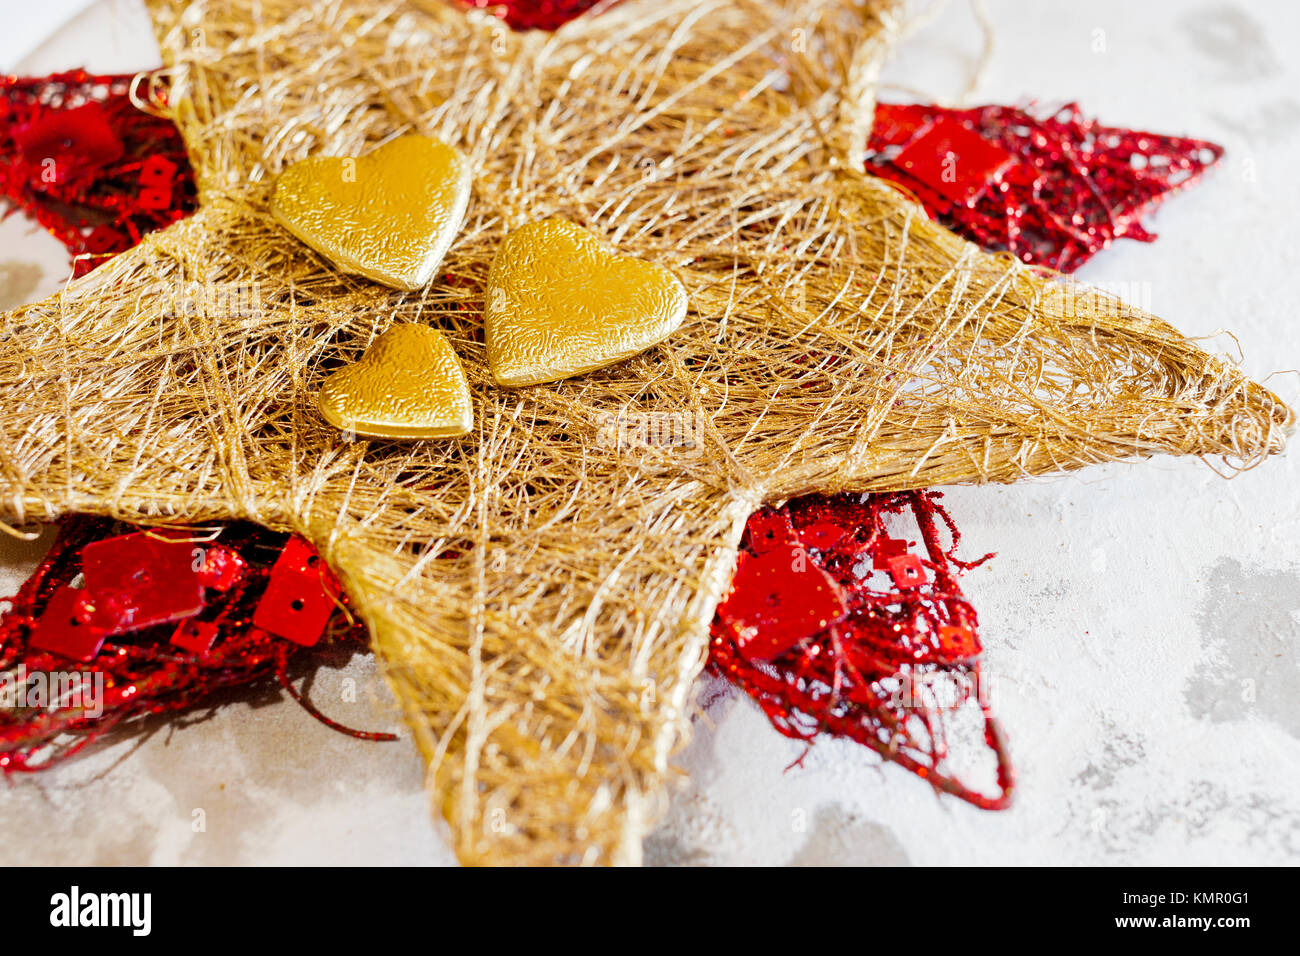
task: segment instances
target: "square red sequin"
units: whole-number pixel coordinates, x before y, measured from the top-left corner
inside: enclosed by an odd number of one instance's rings
[[[926,184],[954,203],[965,205],[976,197],[1008,167],[1014,162],[1014,157],[996,144],[989,142],[960,122],[946,117],[937,120],[919,136],[906,145],[894,160],[894,164],[914,178]]]
[[[254,612],[253,623],[264,630],[303,646],[313,646],[318,642],[329,619],[338,606],[335,596],[337,584],[327,566],[316,551],[302,539],[294,537],[288,541],[271,571],[266,591]]]

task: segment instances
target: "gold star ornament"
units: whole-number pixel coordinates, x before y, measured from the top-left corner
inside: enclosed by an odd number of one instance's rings
[[[663,803],[692,710],[692,687],[706,661],[709,623],[731,577],[742,528],[756,506],[809,492],[876,491],[1017,478],[1162,453],[1220,456],[1245,466],[1281,449],[1293,416],[1275,396],[1156,318],[1067,280],[979,250],[932,222],[900,192],[862,172],[876,75],[903,22],[895,3],[848,0],[628,0],[550,33],[512,34],[493,18],[438,0],[150,0],[167,68],[151,88],[185,135],[198,179],[202,209],[41,302],[5,315],[0,341],[0,509],[15,525],[82,511],[159,524],[245,518],[310,538],[337,572],[368,627],[396,699],[428,764],[428,788],[464,862],[633,863]],[[321,256],[290,234],[311,229],[309,211],[277,200],[276,178],[300,164],[381,155],[385,145],[411,133],[443,142],[462,157],[470,186],[462,220],[431,278],[409,256],[390,278],[371,267],[380,244]],[[349,440],[317,403],[379,418],[389,413],[336,374],[390,359],[394,334],[414,353],[440,354],[436,338],[443,335],[463,367],[474,416],[462,438]],[[616,349],[557,348],[530,325],[583,277],[510,255],[511,233],[556,218],[574,227],[547,227],[615,291],[629,268],[654,278],[654,294],[610,299],[627,337]],[[295,187],[331,203],[356,199],[309,176]],[[364,193],[385,174],[361,159],[353,186]],[[401,437],[407,421],[356,433]],[[408,169],[402,189],[436,190]],[[439,433],[458,431],[453,401]]]

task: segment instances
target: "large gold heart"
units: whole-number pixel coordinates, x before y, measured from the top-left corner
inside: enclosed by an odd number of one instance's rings
[[[277,179],[270,211],[284,227],[339,268],[403,290],[416,290],[428,284],[460,227],[466,211],[471,187],[471,170],[468,160],[456,149],[436,139],[409,134],[357,158],[320,157],[303,160],[287,168]]]
[[[508,236],[496,253],[489,275],[485,311],[485,332],[488,363],[495,380],[503,386],[521,386],[555,381],[618,362],[662,341],[682,323],[688,307],[687,293],[681,283],[662,266],[609,253],[591,233],[562,219],[549,219],[524,226]]]
[[[330,375],[321,386],[318,401],[321,413],[333,425],[359,435],[386,438],[425,438],[461,436],[471,429],[473,420],[471,400],[461,363],[443,334],[427,326],[401,323],[390,328],[373,343],[359,361]]]

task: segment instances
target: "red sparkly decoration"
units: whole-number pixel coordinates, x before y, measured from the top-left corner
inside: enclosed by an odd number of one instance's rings
[[[319,640],[329,619],[337,608],[341,593],[336,581],[313,547],[301,538],[293,538],[287,543],[272,569],[265,593],[253,616],[253,622],[257,627],[305,647],[314,646]]]
[[[353,731],[320,714],[290,682],[289,661],[327,634],[331,648],[365,640],[365,628],[343,611],[347,604],[325,565],[306,542],[244,523],[190,532],[137,530],[105,519],[75,516],[64,520],[58,540],[0,619],[0,770],[39,770],[75,753],[113,727],[154,714],[181,711],[210,700],[216,690],[273,677],[313,715],[335,729],[366,739],[393,739],[391,735]],[[281,637],[256,624],[267,605],[276,621],[300,599],[312,618]],[[328,613],[321,615],[321,601],[329,601]],[[44,694],[33,701],[34,688]]]
[[[843,594],[833,578],[809,559],[808,553],[802,545],[788,543],[761,553],[744,552],[740,555],[729,597],[720,604],[717,613],[727,628],[740,654],[749,661],[769,660],[783,654],[809,634],[826,628],[842,620],[847,612]]]
[[[608,7],[618,0],[460,0],[465,6],[486,10],[499,17],[513,29],[520,31],[534,29],[551,31],[598,6]]]
[[[720,606],[712,628],[711,665],[756,700],[781,734],[811,742],[821,733],[847,737],[920,775],[937,788],[985,809],[1002,809],[1010,804],[1014,774],[982,690],[976,613],[957,586],[957,574],[984,561],[964,562],[952,556],[961,538],[934,491],[871,495],[810,496],[751,517],[731,593]],[[972,788],[949,771],[948,717],[966,705],[977,708],[983,723],[983,738],[996,760],[996,794]],[[907,540],[889,536],[888,528],[906,514],[914,519],[925,553],[910,553]],[[938,524],[944,525],[952,542],[944,548]]]
[[[1008,250],[1026,262],[1072,272],[1118,237],[1149,241],[1156,237],[1145,230],[1139,220],[1173,192],[1191,184],[1221,159],[1223,148],[1210,142],[1102,126],[1084,118],[1074,103],[1044,117],[1014,107],[988,106],[967,110],[951,110],[933,106],[880,104],[877,108],[867,169],[908,188],[922,203],[931,217],[990,250]]]
[[[131,75],[97,76],[78,70],[38,78],[0,77],[0,194],[38,221],[76,256],[74,274],[86,274],[104,256],[131,249],[146,233],[161,228],[191,212],[196,204],[193,177],[182,140],[171,122],[139,110],[130,99]]]
[[[97,541],[85,546],[80,554],[85,593],[88,597],[110,611],[112,619],[109,633],[114,635],[157,624],[172,622],[198,614],[205,606],[203,585],[199,575],[202,564],[202,549],[196,548],[180,535],[138,532]]]
[[[171,644],[202,658],[208,655],[220,634],[220,629],[215,623],[206,621],[187,620],[180,623],[170,639]]]
[[[70,109],[44,111],[27,123],[14,125],[13,140],[26,163],[41,164],[41,182],[64,185],[88,178],[94,171],[117,161],[123,156],[124,146],[112,128],[103,107],[97,102],[92,101]]]
[[[83,590],[68,586],[61,586],[52,593],[46,606],[34,623],[34,629],[30,642],[30,648],[73,660],[87,662],[93,659],[100,651],[110,630],[95,620],[93,606],[88,607]]]

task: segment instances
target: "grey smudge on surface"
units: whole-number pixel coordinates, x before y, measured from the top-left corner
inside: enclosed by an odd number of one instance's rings
[[[816,866],[839,865],[864,866],[888,866],[909,865],[910,860],[903,846],[890,829],[876,822],[862,819],[836,805],[823,807],[818,810],[808,839],[789,861],[790,866]]]
[[[1183,691],[1192,715],[1218,722],[1238,720],[1253,714],[1275,722],[1293,736],[1300,736],[1300,648],[1300,574],[1293,570],[1250,571],[1232,558],[1222,558],[1213,569],[1198,618],[1206,644],[1206,655]]]
[[[1118,775],[1125,769],[1138,765],[1145,757],[1145,748],[1142,738],[1113,728],[1103,742],[1103,753],[1097,761],[1089,762],[1075,778],[1076,783],[1094,790],[1103,791],[1114,786]]]
[[[699,677],[694,690],[696,714],[692,727],[692,737],[686,749],[678,756],[675,763],[689,774],[690,783],[685,791],[679,791],[674,796],[706,788],[717,775],[718,761],[715,754],[715,735],[713,729],[723,723],[733,708],[739,705],[752,703],[739,689],[718,675],[706,672]]]
[[[709,785],[719,774],[714,730],[743,698],[740,691],[723,678],[707,672],[698,679],[694,693],[696,711],[690,743],[674,762],[688,774],[671,792],[668,811],[655,829],[643,842],[644,863],[648,866],[703,866],[715,861],[715,850],[734,841],[735,833],[731,823],[707,795]]]
[[[1224,78],[1235,80],[1249,80],[1272,76],[1280,71],[1279,64],[1270,47],[1264,27],[1236,5],[1225,4],[1217,6],[1202,8],[1187,14],[1182,21],[1182,28],[1199,52],[1222,67]]]
[[[30,302],[36,289],[44,276],[42,268],[36,263],[13,260],[0,261],[0,309],[12,309]]]
[[[689,844],[685,839],[668,829],[660,829],[644,840],[643,849],[643,865],[650,867],[703,866],[710,864],[710,855],[704,848]]]
[[[669,815],[643,843],[644,865],[653,866],[704,866],[714,864],[744,844],[727,814],[698,783],[692,781],[681,791],[674,794]]]
[[[1300,102],[1289,98],[1282,98],[1250,110],[1235,110],[1231,113],[1215,112],[1210,114],[1220,125],[1253,143],[1260,144],[1279,142],[1289,138],[1300,126]]]

